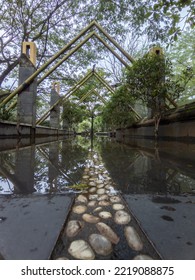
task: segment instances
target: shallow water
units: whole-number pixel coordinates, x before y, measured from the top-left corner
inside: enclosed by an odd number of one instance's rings
[[[0,152],[0,194],[35,194],[62,193],[71,192],[70,186],[78,184],[83,172],[83,169],[85,165],[85,161],[88,151],[85,147],[82,147],[76,143],[78,142],[66,140],[67,141],[57,141],[36,146],[24,147]]]
[[[37,195],[45,196],[52,195],[53,197],[61,195],[66,196],[80,192],[78,187],[81,180],[84,168],[88,163],[88,155],[90,150],[96,150],[101,157],[102,161],[110,176],[115,183],[118,190],[124,198],[128,206],[144,231],[160,253],[164,259],[195,259],[195,224],[194,226],[195,215],[195,144],[191,144],[167,142],[159,143],[158,148],[154,148],[153,141],[136,141],[124,143],[119,143],[114,140],[103,137],[95,139],[92,143],[89,139],[82,138],[66,139],[43,144],[26,147],[19,146],[15,149],[9,149],[9,140],[4,146],[4,150],[0,152],[0,194],[1,210],[5,205],[3,198],[6,197],[13,198],[28,197],[28,199]],[[6,223],[7,217],[1,216],[0,225]],[[2,251],[0,243],[0,253]]]

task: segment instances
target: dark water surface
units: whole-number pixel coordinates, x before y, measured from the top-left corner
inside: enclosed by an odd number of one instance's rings
[[[195,259],[195,144],[188,144],[172,142],[161,142],[156,149],[153,142],[140,140],[123,144],[107,138],[96,138],[92,144],[89,139],[81,138],[74,138],[26,147],[19,146],[15,149],[9,149],[9,141],[1,147],[0,158],[0,254],[6,259],[47,259],[55,243],[62,226],[70,208],[74,197],[78,190],[74,187],[80,182],[89,151],[92,148],[99,152],[107,170],[126,201],[132,213],[138,221],[145,232],[164,259]],[[34,246],[26,245],[26,249],[21,243],[27,234]],[[35,243],[35,239],[40,240],[47,240],[40,251],[40,242]],[[38,220],[34,218],[40,216]],[[21,254],[21,245],[23,249]],[[41,253],[45,250],[45,254]]]

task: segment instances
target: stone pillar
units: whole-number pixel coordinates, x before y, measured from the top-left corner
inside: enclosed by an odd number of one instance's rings
[[[55,128],[59,129],[60,123],[60,106],[59,104],[55,106],[54,109],[51,110],[50,117],[50,126]],[[50,106],[52,106],[60,99],[59,90],[59,83],[54,82],[51,92]]]
[[[33,129],[34,127],[35,129],[36,119],[36,107],[37,85],[37,80],[35,79],[34,81],[19,94],[18,93],[17,112],[17,119],[19,124],[21,123],[25,123],[31,125]],[[36,71],[35,65],[36,61],[36,47],[34,43],[32,42],[24,42],[23,45],[23,53],[21,57],[19,71],[19,85],[21,84],[30,76]]]

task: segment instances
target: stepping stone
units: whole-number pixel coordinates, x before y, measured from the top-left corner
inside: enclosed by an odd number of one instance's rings
[[[92,249],[88,243],[86,241],[82,240],[76,240],[71,243],[69,248],[68,251],[74,258],[82,260],[93,260],[95,257],[95,255]]]
[[[77,205],[73,207],[72,211],[77,214],[81,214],[85,212],[87,209],[88,208],[84,205]]]
[[[84,227],[84,222],[75,220],[71,220],[70,222],[69,220],[66,230],[66,235],[69,237],[73,237],[77,235],[80,230]]]
[[[97,188],[100,189],[104,187],[104,184],[97,184]]]
[[[104,200],[108,200],[108,195],[106,194],[102,194],[104,195],[100,195],[97,200],[100,201]]]
[[[93,212],[98,212],[102,210],[102,207],[98,207],[94,209]]]
[[[104,223],[102,222],[100,222],[96,224],[96,226],[100,233],[112,242],[112,243],[117,244],[119,241],[120,240],[116,233],[110,228],[112,227],[110,227]]]
[[[110,201],[113,203],[117,203],[121,201],[121,198],[118,196],[112,196],[111,198],[110,196]]]
[[[96,184],[100,185],[98,184],[103,184],[103,181],[102,180],[98,180],[97,179]]]
[[[109,206],[110,204],[110,202],[108,201],[102,200],[101,202],[100,200],[98,204],[101,206]]]
[[[80,195],[76,198],[76,202],[87,203],[88,201],[87,197],[85,197],[85,196],[81,194],[82,195]]]
[[[57,260],[70,260],[68,258],[61,256],[63,257],[59,257],[55,259]]]
[[[97,189],[95,188],[97,187],[93,187],[89,189],[90,194],[91,193],[95,193]]]
[[[82,217],[84,221],[88,222],[89,223],[98,223],[100,220],[100,218],[92,215],[90,214],[84,214]]]
[[[109,255],[112,251],[112,245],[110,241],[105,237],[99,234],[91,234],[89,237],[89,242],[92,247],[97,254],[105,256]]]
[[[100,195],[105,194],[105,189],[101,188],[99,189],[98,189],[96,193]]]
[[[92,194],[90,195],[89,196],[89,200],[95,200],[99,197],[98,196],[97,194]]]
[[[106,211],[103,211],[99,213],[99,217],[104,218],[102,219],[107,219],[112,217],[112,214],[110,212]]]
[[[94,187],[96,186],[96,183],[94,181],[90,181],[88,185]]]
[[[129,223],[131,219],[130,215],[126,212],[122,210],[118,210],[115,214],[114,219],[117,224],[127,224]]]
[[[115,210],[121,210],[125,208],[125,206],[121,204],[116,204],[118,203],[114,204],[113,203],[112,208]]]
[[[137,251],[139,251],[143,249],[143,244],[140,237],[139,236],[137,232],[134,227],[130,226],[126,226],[124,232],[125,232],[125,236],[129,246],[133,249]]]
[[[99,203],[97,201],[93,200],[91,200],[88,204],[89,207],[93,207],[97,205]]]
[[[153,260],[150,256],[146,255],[142,254],[144,255],[139,254],[141,255],[137,255],[133,260]]]

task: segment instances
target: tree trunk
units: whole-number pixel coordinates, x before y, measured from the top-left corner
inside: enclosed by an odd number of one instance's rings
[[[19,58],[14,61],[14,62],[7,66],[7,67],[0,76],[0,87],[4,80],[11,71],[19,64],[20,58],[19,56]]]
[[[158,139],[159,125],[161,119],[161,115],[160,114],[156,114],[154,118],[155,124],[154,131],[154,135],[156,142]]]

